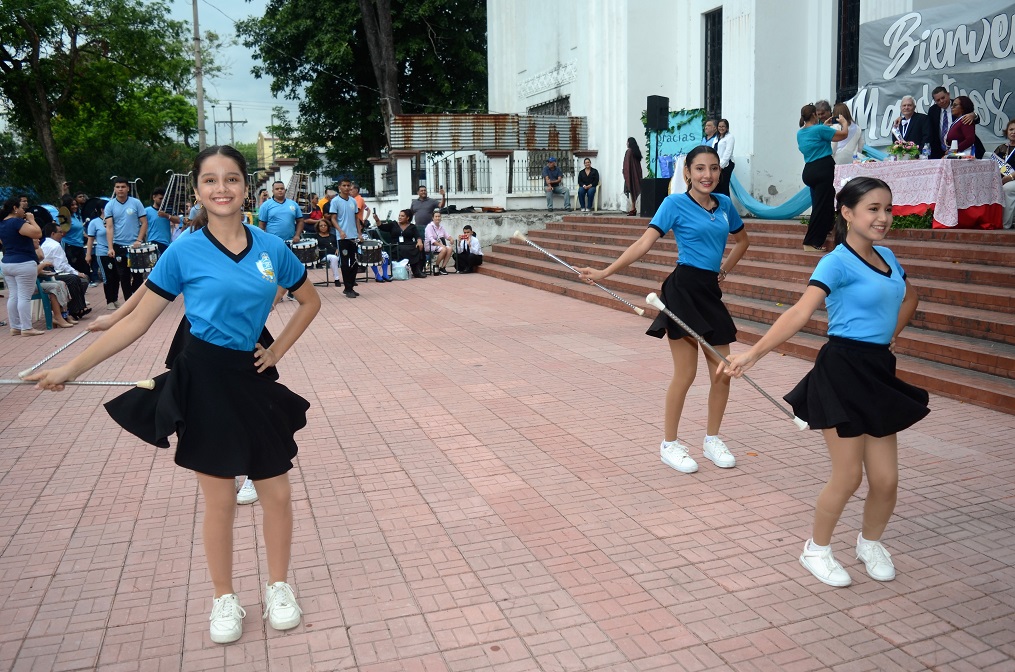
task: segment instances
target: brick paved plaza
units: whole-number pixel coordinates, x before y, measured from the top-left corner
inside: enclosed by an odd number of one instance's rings
[[[682,475],[660,464],[661,406],[671,367],[666,345],[643,335],[646,319],[481,275],[363,286],[361,298],[347,301],[335,287],[322,288],[323,312],[280,366],[282,381],[313,404],[292,478],[296,518],[291,579],[305,613],[303,625],[283,635],[265,628],[260,602],[266,571],[258,504],[237,509],[235,566],[237,592],[247,612],[241,641],[222,647],[207,637],[211,595],[200,534],[202,507],[193,475],[174,466],[171,452],[153,449],[118,429],[100,406],[116,389],[78,387],[58,395],[18,386],[0,387],[0,670],[26,670],[460,671],[485,670],[1015,670],[1015,417],[932,396],[930,417],[900,436],[901,487],[898,508],[884,539],[900,572],[896,582],[875,583],[852,556],[865,488],[850,502],[832,543],[855,582],[850,589],[829,588],[810,577],[796,561],[829,465],[818,432],[801,432],[746,383],[736,383],[722,434],[738,459],[736,470],[720,470],[700,457],[707,387],[703,362],[680,429],[702,468],[694,475]],[[183,308],[178,300],[141,342],[91,372],[90,379],[134,380],[158,373]],[[9,378],[72,338],[76,330],[56,330],[38,338],[12,338],[2,331],[0,377]],[[809,368],[805,361],[772,354],[751,372],[773,397],[783,395]],[[294,304],[283,303],[267,325],[276,334]],[[92,305],[102,304],[101,289],[91,289]]]

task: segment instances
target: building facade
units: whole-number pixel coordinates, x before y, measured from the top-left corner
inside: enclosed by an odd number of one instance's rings
[[[907,12],[951,4],[934,0],[617,0],[488,0],[489,110],[493,113],[565,114],[588,118],[589,148],[599,151],[593,162],[602,176],[602,208],[615,210],[626,209],[621,170],[627,137],[635,137],[645,154],[645,131],[642,119],[648,95],[668,96],[671,110],[705,108],[710,116],[728,118],[735,143],[736,177],[760,201],[774,205],[783,202],[803,187],[800,177],[803,161],[795,142],[800,106],[821,99],[848,99],[856,90],[859,24]]]

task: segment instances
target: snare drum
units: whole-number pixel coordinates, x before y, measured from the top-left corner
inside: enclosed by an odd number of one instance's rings
[[[378,265],[382,263],[382,242],[375,240],[366,239],[359,242],[358,257],[358,262],[360,266]]]
[[[144,274],[148,274],[154,267],[159,257],[158,248],[154,243],[141,244],[137,248],[131,247],[127,249],[127,262],[131,273]]]
[[[303,239],[291,244],[291,249],[303,265],[309,268],[315,266],[318,261],[318,242],[314,239]]]

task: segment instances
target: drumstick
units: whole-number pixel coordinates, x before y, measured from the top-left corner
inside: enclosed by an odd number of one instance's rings
[[[729,361],[710,344],[667,308],[654,291],[646,297],[646,302],[664,313],[706,349],[727,365]],[[782,405],[767,393],[747,375],[741,376],[766,398],[792,419],[794,423],[801,431],[809,428],[808,424]]]
[[[92,386],[128,386],[137,387],[150,390],[154,389],[155,385],[154,379],[146,379],[132,382],[124,381],[65,381],[63,385]],[[0,385],[26,384],[30,384],[34,385],[37,381],[26,380],[20,379],[0,379]]]
[[[574,267],[525,237],[520,231],[516,231],[512,237],[523,242],[536,249],[548,257],[566,267],[580,276],[581,272]],[[644,315],[644,309],[634,305],[625,299],[597,282],[593,282],[592,284],[633,309],[635,313],[640,316]]]
[[[43,365],[68,348],[77,341],[91,333],[85,330],[67,343],[31,367],[19,373],[17,377],[23,378]]]

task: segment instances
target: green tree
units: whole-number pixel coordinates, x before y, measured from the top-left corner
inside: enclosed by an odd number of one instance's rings
[[[66,179],[67,157],[102,151],[120,142],[137,143],[144,148],[173,145],[173,135],[183,138],[185,146],[196,131],[196,115],[187,87],[192,83],[190,45],[186,23],[166,19],[170,7],[162,0],[3,0],[0,15],[0,75],[0,92],[9,102],[8,123],[26,140],[33,137],[48,170],[49,180],[58,191]],[[212,49],[221,42],[211,33],[207,45]],[[206,75],[217,73],[213,62],[205,65]]]
[[[279,138],[293,141],[296,156],[307,155],[323,147],[331,164],[367,173],[366,157],[377,156],[388,143],[384,114],[486,111],[486,3],[469,0],[271,0],[263,16],[242,20],[237,29],[243,44],[252,49],[259,64],[252,70],[255,77],[270,77],[272,93],[298,101],[298,118],[291,124],[292,130],[279,123],[271,132]]]

